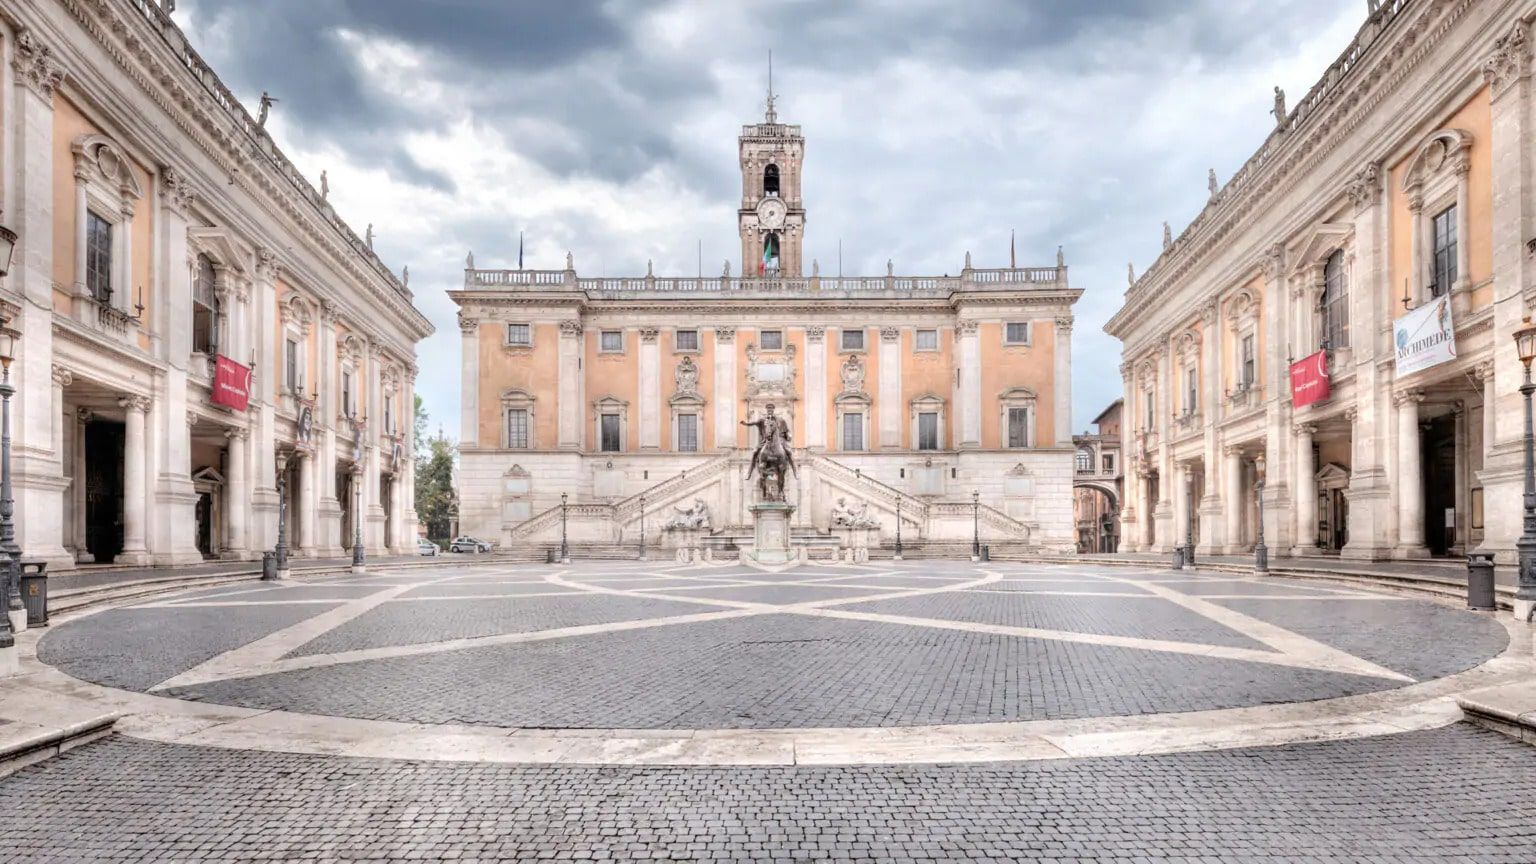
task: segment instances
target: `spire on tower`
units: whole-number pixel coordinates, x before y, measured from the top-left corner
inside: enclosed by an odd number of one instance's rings
[[[777,115],[775,106],[776,96],[773,90],[772,75],[772,53],[770,49],[768,56],[768,81],[766,101],[765,122],[769,124],[773,124],[777,123]]]

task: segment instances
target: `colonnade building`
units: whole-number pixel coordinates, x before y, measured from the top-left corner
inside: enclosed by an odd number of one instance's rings
[[[19,542],[27,559],[47,560],[56,571],[87,563],[180,565],[212,558],[252,559],[276,543],[280,489],[285,489],[289,544],[299,556],[340,556],[361,517],[367,549],[376,552],[413,548],[411,432],[416,342],[432,331],[406,289],[275,145],[259,118],[246,112],[157,3],[133,0],[82,3],[41,0],[0,8],[0,222],[18,234],[14,262],[0,285],[0,313],[21,336],[13,374],[14,473]]]
[[[1198,552],[1247,552],[1258,539],[1257,481],[1263,476],[1264,539],[1272,554],[1360,559],[1410,558],[1490,551],[1511,562],[1521,511],[1522,370],[1511,336],[1536,299],[1536,193],[1531,172],[1536,146],[1529,29],[1536,5],[1528,0],[1400,0],[1375,4],[1353,40],[1299,103],[1289,107],[1277,89],[1274,127],[1258,151],[1221,187],[1177,239],[1166,232],[1162,255],[1131,287],[1105,330],[1123,341],[1128,451],[1121,549],[1163,551],[1192,540]]]
[[[826,276],[815,261],[801,266],[807,212],[801,186],[805,141],[798,126],[778,122],[771,97],[764,122],[744,126],[738,142],[743,191],[737,217],[742,253],[739,275],[678,278],[651,273],[624,278],[584,278],[569,255],[562,270],[495,270],[466,266],[463,288],[450,293],[459,307],[463,352],[460,512],[462,531],[509,545],[558,543],[563,515],[571,542],[657,544],[679,509],[707,510],[713,541],[723,549],[751,534],[748,508],[755,494],[746,477],[756,432],[739,424],[773,409],[789,421],[799,472],[788,480],[794,530],[809,541],[831,528],[839,512],[861,509],[889,547],[900,529],[908,549],[924,543],[983,541],[1066,552],[1073,548],[1070,336],[1077,290],[1069,286],[1065,263],[1033,268],[976,268],[968,258],[954,275],[915,276]]]

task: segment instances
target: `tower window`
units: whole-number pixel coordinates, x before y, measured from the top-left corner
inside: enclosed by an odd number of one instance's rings
[[[193,282],[193,350],[210,355],[216,353],[218,301],[215,290],[215,270],[211,259],[205,254],[199,254],[196,258],[196,271]]]
[[[763,180],[764,196],[778,196],[780,192],[779,171],[778,167],[774,164],[768,164],[764,171]]]

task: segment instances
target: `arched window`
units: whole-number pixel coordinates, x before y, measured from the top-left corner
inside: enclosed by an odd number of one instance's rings
[[[1349,348],[1348,282],[1343,251],[1335,251],[1327,260],[1324,267],[1324,284],[1321,302],[1323,347],[1330,349]]]
[[[780,246],[779,235],[775,233],[768,233],[764,239],[762,269],[763,274],[772,274],[779,272],[780,260]]]
[[[768,196],[778,196],[780,191],[779,176],[779,168],[774,164],[768,164],[764,170],[763,181],[764,194]]]
[[[210,356],[217,353],[217,330],[218,300],[215,288],[216,276],[212,260],[205,254],[199,254],[196,259],[196,267],[193,283],[193,350]]]

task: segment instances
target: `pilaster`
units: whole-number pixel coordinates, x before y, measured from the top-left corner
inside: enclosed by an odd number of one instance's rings
[[[658,340],[659,328],[650,325],[639,328],[640,343],[638,353],[639,433],[640,450],[659,450],[661,442],[660,357]]]
[[[900,345],[900,329],[893,326],[880,327],[880,344],[878,358],[879,402],[877,439],[881,449],[897,449],[901,447],[901,431],[903,427],[903,417]]]
[[[806,350],[805,361],[806,411],[805,444],[808,449],[818,452],[826,450],[827,404],[827,351],[824,325],[810,325],[805,328]]]
[[[716,446],[721,449],[731,449],[736,446],[737,438],[736,397],[736,351],[734,327],[715,327],[714,332],[715,345],[714,356],[714,397]]]

